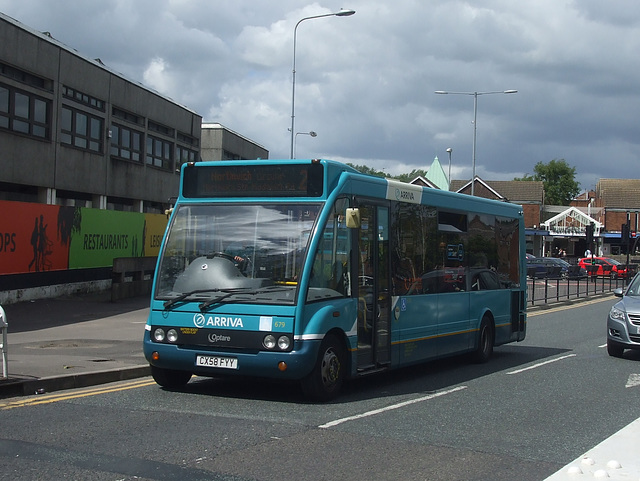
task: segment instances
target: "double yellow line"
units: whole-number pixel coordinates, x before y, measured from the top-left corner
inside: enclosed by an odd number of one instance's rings
[[[114,392],[122,391],[139,388],[156,384],[154,380],[140,380],[121,383],[115,386],[111,385],[99,388],[95,388],[76,390],[72,392],[68,392],[56,394],[48,394],[35,396],[8,402],[0,402],[0,410],[7,410],[22,407],[46,404],[92,396]]]

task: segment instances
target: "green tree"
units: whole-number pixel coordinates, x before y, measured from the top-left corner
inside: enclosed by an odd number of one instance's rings
[[[399,175],[394,177],[395,179],[400,181],[409,183],[417,177],[419,176],[426,177],[427,173],[427,171],[420,169],[413,169],[410,173],[406,174],[401,174]]]
[[[533,167],[534,175],[525,174],[522,178],[515,178],[516,181],[542,181],[544,186],[546,204],[553,205],[568,205],[580,193],[580,185],[575,179],[576,171],[575,167],[570,167],[564,159],[554,159],[547,163],[539,162]]]
[[[385,178],[389,176],[382,171],[378,171],[367,166],[361,165],[356,165],[349,163],[346,164],[357,170],[361,173]]]
[[[413,169],[410,173],[406,173],[395,176],[391,176],[383,171],[378,171],[367,166],[361,165],[356,165],[349,163],[346,164],[364,174],[366,174],[386,178],[391,178],[403,182],[410,182],[419,176],[426,177],[427,171],[420,169]]]

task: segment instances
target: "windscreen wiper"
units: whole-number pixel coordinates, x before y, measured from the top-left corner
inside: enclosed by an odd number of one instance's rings
[[[212,289],[200,289],[188,291],[183,293],[172,299],[165,301],[163,305],[164,309],[167,309],[177,303],[182,301],[195,294],[209,292],[217,292],[221,290],[217,288]]]
[[[200,304],[199,307],[202,312],[211,306],[229,297],[240,293],[248,295],[253,295],[266,292],[271,292],[284,291],[289,290],[285,288],[269,286],[270,287],[266,287],[254,289],[246,288],[224,289],[217,290],[224,293],[222,295],[214,297]]]

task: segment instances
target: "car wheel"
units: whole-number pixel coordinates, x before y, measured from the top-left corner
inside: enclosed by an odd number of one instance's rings
[[[610,356],[614,357],[619,358],[623,357],[624,348],[618,344],[609,340],[607,340],[607,351],[609,355]]]
[[[301,381],[301,387],[306,397],[316,401],[327,401],[336,397],[340,390],[344,380],[347,365],[346,360],[346,352],[344,347],[337,337],[333,335],[326,335],[321,344],[316,363],[310,374]]]
[[[151,365],[151,373],[154,380],[160,386],[171,389],[180,388],[186,385],[192,376],[191,372],[161,368]]]
[[[491,357],[493,352],[494,342],[494,329],[492,320],[489,316],[485,315],[482,320],[478,334],[478,342],[476,350],[473,354],[474,361],[478,363],[486,363]]]

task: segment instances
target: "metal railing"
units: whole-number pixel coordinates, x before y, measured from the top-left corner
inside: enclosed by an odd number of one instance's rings
[[[605,268],[598,276],[598,266],[586,266],[587,275],[580,275],[580,270],[573,269],[563,275],[555,270],[551,269],[544,271],[528,271],[527,302],[530,306],[552,303],[593,296],[610,292],[619,287],[625,287],[636,272],[630,272],[626,277],[618,277]]]

